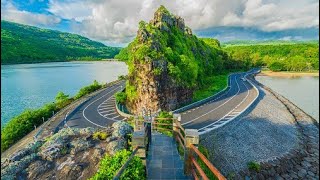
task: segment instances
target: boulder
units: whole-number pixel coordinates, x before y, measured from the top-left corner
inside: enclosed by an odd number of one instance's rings
[[[133,133],[133,127],[128,124],[128,123],[122,121],[118,121],[118,122],[113,123],[112,126],[114,130],[113,131],[112,136],[114,137],[118,137],[122,138],[129,134]]]

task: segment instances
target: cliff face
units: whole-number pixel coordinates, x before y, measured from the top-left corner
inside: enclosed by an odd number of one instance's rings
[[[141,21],[139,25],[137,36],[133,42],[129,44],[127,48],[119,54],[125,58],[129,67],[129,76],[126,87],[127,100],[126,105],[130,112],[134,114],[140,114],[145,110],[155,112],[159,109],[169,111],[177,108],[184,104],[191,102],[192,100],[193,91],[204,83],[202,79],[208,75],[212,75],[214,71],[221,67],[221,58],[217,57],[215,53],[218,50],[215,50],[193,35],[191,29],[186,26],[183,19],[170,13],[165,7],[161,6],[154,14],[154,18],[148,23]]]
[[[130,76],[128,83],[135,85],[137,93],[137,97],[133,101],[129,101],[127,104],[130,112],[134,114],[141,114],[143,110],[151,110],[151,112],[155,112],[159,110],[159,109],[168,111],[176,108],[182,104],[190,102],[192,97],[192,89],[183,87],[178,85],[173,78],[170,77],[168,73],[168,63],[164,60],[154,60],[147,63],[139,63],[135,64],[135,70]],[[161,69],[161,73],[159,75],[154,73],[156,69]]]

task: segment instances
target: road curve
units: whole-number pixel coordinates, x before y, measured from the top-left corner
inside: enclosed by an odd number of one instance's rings
[[[198,129],[199,133],[203,134],[212,130],[220,127],[229,122],[242,113],[246,108],[252,104],[259,94],[257,89],[246,79],[246,76],[253,73],[256,73],[256,69],[248,72],[242,73],[236,73],[229,76],[230,86],[229,90],[217,97],[213,100],[205,104],[200,106],[181,113],[181,123],[184,128],[193,129]]]
[[[66,122],[68,127],[83,128],[89,127],[100,128],[104,128],[113,123],[117,121],[125,120],[125,118],[120,115],[117,111],[115,105],[115,98],[114,94],[122,90],[125,85],[125,81],[122,81],[109,87],[104,90],[98,94],[93,98],[81,105],[80,109],[73,112],[69,117]]]

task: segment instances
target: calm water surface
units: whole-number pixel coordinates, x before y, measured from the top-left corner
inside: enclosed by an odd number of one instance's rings
[[[319,77],[289,77],[291,78],[285,77],[275,77],[261,76],[257,76],[256,79],[280,94],[284,96],[300,108],[313,117],[319,122]]]
[[[58,91],[63,91],[71,96],[75,95],[80,88],[90,84],[95,80],[101,83],[109,82],[117,79],[119,75],[123,75],[127,74],[127,66],[122,62],[60,62],[56,63],[31,64],[15,65],[1,65],[1,126],[5,124],[11,118],[28,108],[34,108],[41,107],[44,103],[53,102]]]

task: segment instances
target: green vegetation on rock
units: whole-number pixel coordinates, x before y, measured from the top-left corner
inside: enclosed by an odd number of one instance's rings
[[[76,60],[98,60],[108,58],[113,58],[120,50],[120,48],[106,46],[103,44],[89,39],[79,35],[61,32],[53,30],[44,29],[5,21],[1,21],[1,64],[37,63],[46,62]]]

